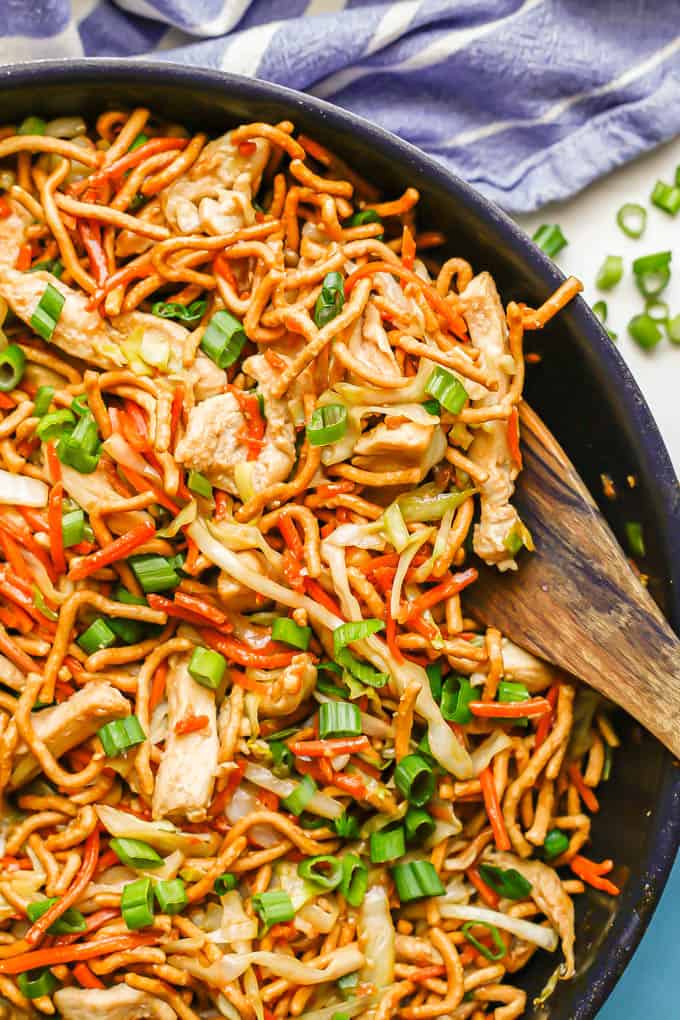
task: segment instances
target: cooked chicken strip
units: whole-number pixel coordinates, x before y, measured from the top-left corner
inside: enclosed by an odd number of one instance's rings
[[[35,733],[47,746],[54,757],[58,758],[67,751],[87,740],[108,722],[128,716],[131,711],[130,703],[120,692],[106,682],[87,684],[64,702],[32,714],[32,722]],[[15,789],[24,784],[40,772],[40,767],[26,746],[22,744],[17,751],[14,770],[10,782],[10,789]]]
[[[489,473],[487,481],[479,485],[481,508],[480,522],[475,526],[473,540],[474,550],[487,564],[494,564],[502,571],[516,568],[516,564],[505,543],[511,531],[520,522],[517,512],[510,502],[518,469],[511,456],[507,436],[507,424],[505,419],[488,423],[475,431],[475,438],[466,455]],[[474,407],[485,407],[501,403],[509,387],[509,376],[502,366],[502,359],[509,354],[505,316],[495,284],[489,273],[483,272],[474,278],[461,295],[461,299],[472,345],[481,352],[480,365],[499,386],[496,392],[490,392],[473,401]]]
[[[176,1011],[158,997],[124,984],[118,984],[104,989],[89,989],[72,987],[62,988],[54,993],[54,1000],[63,1020],[142,1020],[176,1020],[177,1016]]]
[[[288,715],[296,711],[306,698],[310,696],[315,685],[317,671],[311,656],[307,654],[301,654],[293,657],[290,665],[281,671],[279,676],[269,683],[267,694],[260,697],[259,708],[259,714],[261,718],[280,717]]]
[[[557,679],[556,669],[506,638],[503,638],[501,646],[504,670],[504,675],[509,678],[523,683],[532,694],[545,690]]]
[[[214,692],[195,681],[188,671],[190,655],[177,653],[170,658],[167,685],[169,713],[167,738],[156,777],[151,811],[155,819],[179,815],[193,821],[204,820],[211,797],[218,761],[217,717]],[[206,725],[200,730],[185,734],[176,734],[175,726],[190,716],[207,718]]]

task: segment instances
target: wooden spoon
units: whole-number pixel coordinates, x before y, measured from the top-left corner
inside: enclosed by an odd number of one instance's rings
[[[533,535],[537,551],[520,557],[518,572],[500,574],[495,568],[481,568],[479,580],[466,591],[466,606],[487,625],[494,626],[519,645],[577,677],[626,710],[680,758],[680,643],[647,591],[635,575],[617,541],[570,460],[540,418],[524,403],[521,408],[524,469],[518,480],[516,503],[521,516]]]

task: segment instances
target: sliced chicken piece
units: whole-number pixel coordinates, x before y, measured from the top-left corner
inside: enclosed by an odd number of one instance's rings
[[[177,1014],[169,1005],[159,998],[141,990],[133,988],[125,984],[118,984],[104,989],[89,989],[73,987],[62,988],[54,993],[54,1001],[63,1020],[132,1020],[177,1020]]]
[[[167,687],[168,695],[168,734],[156,777],[152,806],[153,818],[157,819],[180,815],[191,821],[203,821],[211,798],[218,761],[218,743],[215,692],[194,681],[188,670],[189,654],[176,654],[170,658]],[[185,734],[176,734],[175,726],[189,717],[207,717],[206,725],[200,730]]]
[[[252,200],[259,188],[262,173],[269,157],[270,147],[266,140],[258,139],[244,146],[231,144],[231,132],[205,146],[199,158],[187,174],[171,185],[161,195],[163,210],[168,221],[179,233],[188,234],[203,232],[215,235],[229,233],[254,223],[256,212],[252,205]]]
[[[315,687],[317,671],[309,654],[301,654],[293,657],[291,664],[280,672],[269,684],[267,694],[259,698],[259,714],[261,718],[280,717],[288,715],[296,711],[299,707],[311,694]]]
[[[247,460],[247,451],[244,439],[246,424],[234,393],[225,393],[210,398],[195,406],[189,414],[186,432],[176,447],[175,458],[186,467],[202,472],[215,484],[233,493],[239,494],[234,479],[235,466]],[[266,427],[262,448],[257,458],[249,462],[252,485],[256,492],[287,479],[295,462],[295,432],[286,401],[271,397],[271,390],[276,374],[262,355],[247,358],[243,365],[243,371],[259,383],[258,391],[264,399]]]
[[[510,853],[487,850],[484,855],[484,861],[504,869],[514,868],[532,884],[531,897],[539,909],[548,919],[560,936],[565,960],[565,972],[560,976],[564,979],[572,978],[575,969],[574,956],[575,925],[573,901],[564,890],[556,870],[539,861],[523,859]]]
[[[502,652],[504,675],[513,680],[523,683],[532,694],[541,692],[551,685],[557,678],[556,670],[547,663],[512,642],[506,638],[502,638]]]
[[[446,439],[441,428],[435,425],[426,425],[406,421],[393,428],[383,422],[362,435],[355,445],[352,463],[357,467],[375,472],[385,472],[418,467],[421,481],[433,466],[443,458],[446,450]]]
[[[98,730],[109,722],[128,716],[131,711],[130,703],[119,691],[106,682],[88,683],[64,702],[33,714],[32,721],[35,733],[47,746],[56,759],[67,751],[93,736]],[[10,782],[10,789],[15,789],[24,784],[40,772],[40,767],[26,746],[22,744],[17,749],[14,768]]]
[[[25,674],[13,663],[3,655],[0,655],[0,683],[14,691],[22,691],[25,685]]]
[[[105,504],[114,504],[121,499],[109,482],[106,471],[100,462],[95,471],[89,474],[83,474],[65,464],[61,465],[62,480],[66,493],[74,500],[89,514]],[[106,523],[115,534],[125,534],[133,527],[150,519],[149,515],[143,511],[107,512]]]
[[[374,375],[377,386],[381,376],[397,377],[402,374],[382,323],[381,317],[377,308],[369,302],[366,307],[365,315],[357,321],[348,342],[348,350],[368,371],[369,377]]]
[[[477,464],[488,472],[488,480],[480,485],[481,515],[473,535],[474,552],[488,564],[494,564],[502,571],[516,568],[516,563],[506,545],[509,535],[519,523],[519,517],[511,502],[518,469],[511,455],[507,437],[507,421],[499,420],[478,428],[467,455]],[[482,353],[481,364],[498,385],[497,391],[489,392],[472,402],[474,407],[485,407],[501,403],[509,388],[510,377],[500,361],[509,354],[505,315],[495,284],[490,274],[483,272],[474,278],[463,292],[461,298],[472,345]]]

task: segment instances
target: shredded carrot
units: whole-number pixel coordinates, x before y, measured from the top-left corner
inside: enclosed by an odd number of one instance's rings
[[[486,812],[490,822],[497,850],[506,851],[511,850],[511,843],[505,825],[495,785],[494,777],[491,767],[487,766],[478,776],[482,791]]]
[[[73,975],[81,987],[91,989],[103,989],[107,986],[96,976],[85,962],[79,962],[73,969]]]
[[[441,582],[424,593],[410,603],[408,620],[421,615],[426,610],[458,593],[477,579],[478,571],[472,567],[460,573],[450,575]]]
[[[193,716],[195,715],[189,715],[176,723],[174,729],[175,735],[186,735],[204,729],[209,723],[209,718],[205,715]]]
[[[251,461],[257,459],[262,449],[266,427],[266,423],[261,413],[259,400],[255,394],[247,393],[234,387],[229,387],[229,390],[236,399],[245,422],[243,438],[247,448],[247,459]]]
[[[177,434],[183,407],[185,395],[185,389],[184,384],[180,383],[174,389],[171,407],[170,418],[171,449],[173,449],[177,438]]]
[[[559,682],[551,687],[546,696],[546,698],[551,707],[551,712],[540,717],[536,728],[534,749],[538,750],[547,738],[553,725],[555,710],[559,693]]]
[[[192,594],[178,590],[175,595],[175,604],[183,607],[216,626],[220,628],[222,632],[230,631],[233,629],[226,614],[206,600]]]
[[[357,753],[370,750],[370,744],[366,736],[358,736],[356,737],[327,739],[315,741],[297,741],[289,744],[290,749],[295,756],[332,758],[340,755]]]
[[[9,217],[12,213],[12,209],[10,204],[6,197],[3,194],[0,198],[0,219],[5,219]]]
[[[256,796],[259,801],[267,810],[278,811],[279,807],[279,797],[271,791],[262,788],[258,788]]]
[[[164,659],[157,668],[154,674],[149,700],[149,709],[151,714],[163,698],[165,691],[168,669],[167,660]]]
[[[6,627],[17,630],[23,634],[27,634],[34,628],[35,624],[29,615],[21,608],[14,606],[0,606],[0,622]]]
[[[245,761],[237,761],[229,776],[226,784],[223,790],[216,795],[208,809],[208,816],[213,817],[221,814],[236,790],[240,784],[246,765]]]
[[[153,492],[156,502],[167,509],[176,516],[180,511],[180,506],[170,499],[161,487],[138,473],[127,467],[120,467],[120,471],[138,493],[149,491]]]
[[[500,899],[498,893],[485,883],[480,874],[475,864],[466,870],[466,875],[471,883],[478,891],[483,901],[492,909],[497,909]]]
[[[81,560],[69,570],[68,577],[73,581],[84,579],[102,568],[127,557],[137,548],[152,538],[155,533],[155,526],[153,521],[145,521],[132,529],[125,535],[113,541],[104,548]]]
[[[66,573],[66,563],[63,544],[62,515],[63,483],[60,481],[53,485],[49,495],[48,508],[48,518],[51,556],[55,571],[59,574]]]
[[[189,604],[192,596],[184,595],[185,605],[180,600],[178,591],[174,601],[164,596],[152,593],[148,595],[148,602],[151,608],[166,613],[168,617],[184,620],[195,625],[204,627],[208,623],[217,628],[221,634],[230,633],[233,628],[227,617],[220,610],[205,603],[200,599],[195,599],[196,608],[191,608]]]
[[[518,469],[522,470],[522,458],[520,446],[519,419],[519,414],[516,406],[512,408],[507,425],[507,436],[508,446],[512,460]]]
[[[216,256],[213,262],[213,271],[218,275],[224,278],[231,286],[238,295],[239,290],[238,283],[228,260],[221,254]]]
[[[236,638],[224,635],[214,630],[201,629],[200,634],[203,639],[210,647],[224,655],[228,659],[242,666],[268,669],[282,668],[290,665],[293,657],[299,653],[290,650],[286,651],[281,645],[271,641],[264,647],[257,649],[253,649]],[[258,689],[267,686],[258,684]]]
[[[61,465],[56,452],[55,442],[49,442],[45,444],[48,473],[53,484],[61,481]]]
[[[218,521],[223,520],[227,517],[228,503],[229,503],[227,493],[222,490],[214,490],[215,510],[215,520]]]
[[[416,245],[412,233],[406,224],[403,229],[403,233],[401,255],[402,261],[406,269],[413,270],[416,253]]]
[[[592,789],[588,787],[585,783],[577,762],[571,762],[567,767],[567,772],[571,781],[576,788],[581,798],[589,811],[596,814],[599,810],[599,802]]]
[[[283,512],[278,519],[278,527],[281,534],[289,549],[298,560],[302,559],[304,548],[295,524],[293,520]]]
[[[5,393],[0,393],[0,409],[7,410],[12,410],[16,407],[16,403],[9,394]],[[22,382],[22,388],[27,390],[28,388],[26,384]]]
[[[546,698],[536,697],[520,702],[511,702],[507,703],[495,702],[484,702],[476,701],[470,702],[468,706],[471,713],[480,718],[502,719],[507,718],[513,719],[520,718],[535,718],[551,713],[551,704]]]
[[[20,271],[26,271],[31,268],[32,258],[32,249],[30,243],[28,243],[21,246],[15,264],[15,268]]]
[[[391,587],[386,591],[385,606],[386,634],[386,639],[389,651],[397,663],[404,663],[404,658],[402,653],[397,643],[397,628],[396,621],[392,615],[391,610]]]
[[[101,226],[97,221],[80,219],[77,223],[78,233],[88,256],[92,273],[98,286],[103,285],[108,274],[106,255],[101,242]]]
[[[114,936],[80,944],[65,946],[56,946],[32,952],[22,953],[11,958],[0,960],[0,974],[15,975],[30,970],[90,959],[157,943],[159,938],[158,934],[148,933]],[[16,944],[1,949],[16,948]],[[48,912],[42,916],[47,917]]]
[[[10,533],[0,526],[0,544],[6,560],[18,576],[28,581],[32,581],[32,576],[29,568],[21,553],[22,552]]]
[[[613,862],[608,859],[599,864],[581,855],[576,855],[569,863],[571,870],[586,883],[597,889],[615,896],[620,895],[620,888],[610,881],[602,877],[613,870]]]
[[[306,593],[317,602],[342,619],[344,619],[344,615],[341,609],[337,603],[322,587],[314,578],[304,577],[304,584]]]

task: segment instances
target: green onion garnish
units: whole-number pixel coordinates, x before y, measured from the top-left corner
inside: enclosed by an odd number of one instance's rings
[[[294,765],[294,756],[286,744],[281,741],[274,741],[269,744],[273,763],[273,770],[276,775],[289,775]]]
[[[78,645],[85,651],[87,655],[91,655],[97,651],[109,647],[114,644],[116,640],[116,636],[103,618],[98,618],[89,626],[77,640]]]
[[[174,588],[179,584],[180,579],[170,562],[163,557],[153,554],[130,557],[129,562],[142,588],[145,593],[155,593]]]
[[[469,678],[460,676],[450,675],[445,679],[442,689],[441,704],[441,711],[445,720],[463,725],[471,722],[472,716],[468,706],[470,702],[475,700],[476,695]]]
[[[385,686],[389,679],[388,673],[379,673],[372,665],[358,660],[346,647],[336,654],[336,661],[363,685],[379,688]]]
[[[663,324],[667,322],[669,317],[670,312],[669,305],[663,301],[653,299],[647,302],[645,310],[647,315],[656,322]]]
[[[599,318],[602,323],[606,323],[608,314],[607,302],[600,300],[593,304],[592,309],[593,313]]]
[[[348,423],[348,416],[346,407],[341,404],[326,404],[314,410],[306,427],[306,435],[311,446],[322,446],[337,442],[345,436]]]
[[[631,554],[636,557],[643,558],[646,556],[643,532],[641,523],[637,521],[627,521],[625,524],[626,537]]]
[[[179,914],[187,904],[188,900],[184,881],[179,876],[173,879],[155,881],[153,887],[153,893],[160,909],[162,913],[169,915]]]
[[[547,860],[553,859],[559,856],[567,850],[569,846],[569,839],[567,835],[559,829],[555,828],[547,832],[543,847],[544,855]]]
[[[514,868],[505,869],[485,863],[479,863],[479,873],[486,884],[503,897],[514,900],[525,899],[530,893],[533,885]]]
[[[58,983],[56,979],[49,969],[33,970],[22,973],[17,976],[17,984],[20,991],[27,999],[34,999],[51,995],[56,988]]]
[[[351,907],[358,907],[362,904],[368,885],[368,868],[355,853],[346,853],[342,859],[342,878],[340,886],[340,892]]]
[[[662,333],[657,322],[646,313],[642,313],[633,317],[628,324],[628,331],[631,337],[643,348],[648,350],[653,348],[662,340]]]
[[[188,305],[184,305],[176,302],[170,302],[158,301],[153,304],[151,310],[153,315],[160,317],[171,319],[181,322],[188,327],[195,325],[199,322],[205,313],[207,306],[207,301],[204,299],[196,299]]]
[[[252,897],[252,905],[262,920],[266,931],[275,924],[291,922],[295,917],[295,909],[288,893],[280,888],[261,893]]]
[[[631,203],[625,203],[618,211],[616,217],[616,221],[621,230],[629,237],[636,239],[642,236],[646,225],[647,215],[646,209],[642,205]]]
[[[21,123],[17,129],[17,135],[44,135],[46,130],[46,123],[43,119],[36,116],[29,116]]]
[[[485,959],[495,962],[504,958],[507,952],[507,948],[497,927],[489,922],[473,921],[465,923],[461,929],[464,936]],[[472,929],[481,927],[489,932],[496,947],[496,952],[478,940],[472,933]]]
[[[384,622],[376,618],[370,618],[359,621],[352,621],[344,623],[337,627],[333,633],[334,653],[337,659],[338,653],[346,646],[356,641],[364,640],[373,634],[384,629]]]
[[[25,369],[26,359],[24,352],[17,344],[11,343],[0,352],[0,392],[9,392],[17,387],[21,381],[23,377]]]
[[[81,473],[92,473],[97,467],[101,453],[98,429],[94,418],[88,409],[79,419],[71,432],[64,431],[61,436],[57,445],[57,454],[62,463],[72,467]]]
[[[149,141],[149,136],[142,132],[140,132],[136,137],[130,146],[128,152],[132,152],[143,145]]]
[[[567,239],[565,238],[559,225],[555,224],[542,224],[536,231],[532,237],[533,242],[546,253],[549,257],[554,258],[568,243]]]
[[[221,310],[213,315],[204,332],[200,345],[205,354],[221,368],[226,369],[236,362],[240,356],[247,339],[242,323],[227,311]]]
[[[224,895],[228,892],[233,891],[237,886],[237,879],[232,873],[223,873],[223,874],[214,879],[213,887],[214,891],[220,896]]]
[[[301,781],[291,794],[281,800],[281,806],[292,814],[299,816],[306,808],[313,797],[317,789],[316,784],[312,778],[308,775],[304,775]]]
[[[410,808],[405,816],[404,823],[406,842],[410,844],[421,844],[433,834],[435,830],[435,823],[431,816],[425,811],[419,808]]]
[[[91,413],[89,407],[87,395],[81,394],[73,399],[70,406],[70,410],[79,417],[86,415]]]
[[[408,754],[395,767],[394,776],[395,785],[404,798],[417,807],[421,807],[432,798],[435,787],[435,779],[432,767],[424,758],[417,754]]]
[[[227,666],[226,660],[223,655],[213,650],[198,645],[194,650],[187,670],[197,683],[212,690],[217,690],[225,674]]]
[[[672,252],[667,250],[640,257],[634,260],[632,266],[633,272],[637,275],[648,273],[653,273],[665,268],[668,268],[672,259]]]
[[[79,544],[84,539],[85,531],[85,516],[82,509],[76,509],[65,513],[62,517],[62,528],[63,546],[66,548]]]
[[[675,216],[680,209],[680,187],[669,185],[658,179],[650,196],[651,203],[672,216]]]
[[[123,887],[120,903],[120,908],[123,919],[130,930],[136,930],[151,925],[154,919],[153,910],[153,894],[151,878],[141,878],[127,884]]]
[[[112,721],[99,729],[97,734],[107,757],[116,757],[133,747],[145,741],[146,735],[136,715],[133,714],[122,719]]]
[[[357,818],[349,813],[345,810],[342,815],[333,821],[334,828],[337,834],[345,839],[350,840],[358,839],[359,835],[359,823]]]
[[[667,266],[658,270],[639,273],[635,275],[635,282],[643,297],[649,300],[657,297],[666,287],[670,279],[670,270]]]
[[[346,737],[360,735],[362,731],[360,710],[357,705],[346,701],[323,702],[319,708],[319,735],[322,740],[330,737]]]
[[[64,295],[50,284],[48,284],[30,320],[31,327],[43,340],[50,341],[59,320],[65,300]]]
[[[187,482],[188,489],[195,494],[203,497],[207,499],[212,499],[213,491],[212,485],[206,476],[197,471],[191,470],[188,475]]]
[[[365,209],[353,214],[347,221],[345,226],[350,227],[356,227],[371,223],[382,223],[379,214],[373,209]]]
[[[322,288],[314,306],[314,321],[320,329],[337,316],[343,308],[345,302],[344,287],[344,281],[342,275],[336,271],[327,274],[323,281]]]
[[[446,410],[455,415],[459,414],[468,398],[468,394],[462,382],[450,372],[440,366],[436,366],[425,385],[425,391],[433,396]]]
[[[668,320],[666,324],[666,330],[668,338],[670,341],[676,344],[680,344],[680,315]]]
[[[428,860],[418,860],[396,864],[390,869],[400,900],[402,904],[412,902],[426,897],[443,895],[445,889],[433,865]]]
[[[45,385],[39,387],[35,395],[33,415],[43,417],[48,411],[55,393],[54,387]]]
[[[320,855],[301,861],[298,865],[298,873],[300,877],[314,883],[321,889],[330,891],[338,887],[342,881],[343,869],[341,858],[330,855]]]
[[[400,826],[395,828],[379,830],[370,834],[370,859],[372,863],[378,864],[393,861],[405,854],[405,842],[404,829]]]
[[[81,912],[73,908],[68,908],[47,930],[48,934],[53,935],[75,934],[84,932],[87,928],[85,918]],[[59,902],[60,897],[53,897],[44,900],[27,903],[26,910],[29,919],[33,924],[48,911],[54,904]]]
[[[623,257],[615,255],[609,255],[605,259],[596,277],[596,286],[602,290],[609,290],[619,283],[623,275]]]
[[[134,644],[142,640],[145,635],[149,635],[152,631],[152,627],[134,619],[118,618],[107,618],[107,624],[119,640],[128,645]]]
[[[271,635],[273,640],[279,641],[301,650],[306,651],[309,645],[312,632],[310,627],[298,625],[294,620],[286,617],[278,617],[272,622]]]
[[[36,435],[42,441],[49,441],[53,439],[58,438],[63,434],[65,430],[70,430],[75,424],[75,418],[71,411],[67,409],[63,409],[47,413],[43,415],[36,428]]]
[[[164,860],[153,847],[143,841],[131,838],[115,837],[110,840],[109,846],[116,854],[122,863],[128,867],[142,869],[153,869],[163,866]]]
[[[438,704],[442,693],[442,667],[440,661],[426,666],[425,669],[427,675],[432,696]]]

